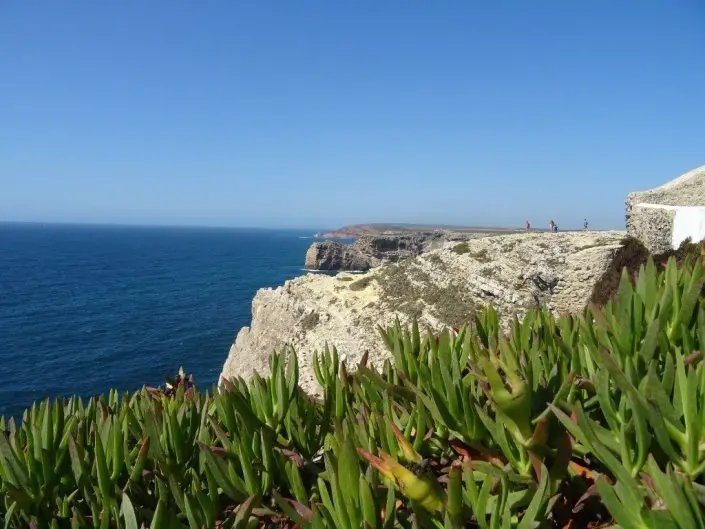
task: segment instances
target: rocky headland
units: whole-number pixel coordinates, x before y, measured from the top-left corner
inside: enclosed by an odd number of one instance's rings
[[[490,232],[503,233],[516,231],[508,228],[485,228],[439,225],[417,224],[404,224],[375,223],[371,224],[358,224],[345,226],[334,230],[315,234],[317,238],[330,239],[354,239],[366,235],[372,235],[414,233],[423,232],[444,231],[463,232],[467,233],[478,232]]]
[[[299,356],[302,389],[315,393],[319,390],[311,365],[313,351],[322,349],[326,344],[335,345],[348,362],[356,363],[367,350],[371,364],[378,366],[389,357],[376,326],[391,324],[397,316],[403,323],[417,318],[421,324],[435,328],[465,323],[480,305],[491,304],[497,309],[505,324],[532,307],[544,305],[556,313],[580,311],[592,298],[599,282],[615,280],[626,253],[631,252],[624,232],[567,232],[563,233],[529,233],[483,237],[460,242],[444,242],[441,247],[396,263],[386,263],[363,274],[340,273],[335,276],[310,274],[294,279],[275,289],[261,289],[255,297],[252,306],[252,324],[240,331],[230,351],[222,373],[226,377],[249,377],[253,371],[267,373],[270,352],[290,344]]]
[[[292,346],[300,362],[302,389],[314,394],[320,390],[312,370],[313,352],[334,344],[348,364],[355,365],[367,350],[371,364],[379,367],[389,356],[377,327],[389,325],[398,317],[405,324],[416,318],[421,325],[437,328],[465,324],[477,309],[488,304],[496,308],[505,327],[532,307],[543,306],[555,314],[580,312],[590,303],[604,304],[615,291],[624,266],[633,271],[651,255],[673,250],[681,239],[701,240],[705,234],[705,166],[651,191],[630,194],[626,202],[627,231],[536,232],[504,234],[438,230],[416,233],[361,234],[352,246],[329,241],[312,245],[306,256],[306,268],[333,270],[368,270],[360,275],[341,272],[334,276],[309,273],[274,289],[260,289],[252,302],[252,325],[241,329],[229,353],[220,377],[250,377],[254,371],[267,374],[270,352]]]
[[[470,231],[436,230],[432,231],[413,231],[389,232],[373,235],[367,234],[358,236],[353,244],[345,244],[335,241],[314,242],[305,255],[305,268],[309,270],[330,271],[364,271],[387,262],[397,262],[408,258],[415,257],[424,253],[441,247],[448,242],[457,241],[465,241],[488,236],[494,232],[488,231]]]

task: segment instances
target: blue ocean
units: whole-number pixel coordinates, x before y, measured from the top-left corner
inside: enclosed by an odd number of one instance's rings
[[[243,229],[136,227],[21,224],[0,224],[0,415],[18,415],[35,400],[50,397],[100,394],[111,388],[134,390],[145,384],[162,385],[165,375],[174,375],[181,365],[203,387],[215,384],[237,330],[250,322],[251,300],[258,288],[273,287],[301,274],[306,250],[311,243],[308,232]]]

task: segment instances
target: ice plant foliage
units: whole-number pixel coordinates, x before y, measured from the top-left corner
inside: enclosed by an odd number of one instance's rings
[[[288,528],[471,528],[600,527],[705,529],[705,360],[701,351],[705,337],[704,273],[701,260],[678,266],[673,258],[663,270],[649,262],[635,279],[625,272],[615,298],[603,307],[588,307],[583,314],[559,317],[537,309],[503,330],[496,312],[487,308],[463,328],[434,331],[398,325],[380,331],[393,359],[375,370],[365,362],[347,367],[333,347],[313,356],[313,366],[323,397],[311,397],[300,391],[297,357],[289,349],[271,355],[271,376],[227,381],[214,391],[199,391],[182,372],[164,388],[145,388],[133,394],[111,393],[85,401],[78,398],[35,403],[19,421],[0,419],[0,522],[7,528]]]

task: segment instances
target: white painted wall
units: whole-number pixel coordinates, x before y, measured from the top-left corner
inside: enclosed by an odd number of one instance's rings
[[[705,207],[683,207],[676,211],[674,221],[672,243],[675,249],[686,239],[690,237],[693,242],[698,242],[705,238]]]
[[[677,248],[683,241],[689,238],[694,242],[699,242],[705,238],[705,207],[693,206],[680,206],[640,203],[635,207],[645,207],[649,208],[670,210],[675,211],[671,243],[673,248]]]

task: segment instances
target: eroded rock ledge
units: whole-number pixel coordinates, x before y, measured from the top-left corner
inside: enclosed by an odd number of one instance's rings
[[[344,244],[337,241],[314,242],[306,253],[305,262],[305,268],[311,270],[336,271],[365,271],[386,262],[397,262],[442,247],[444,243],[455,241],[463,241],[486,236],[489,233],[473,232],[460,232],[444,230],[423,232],[411,232],[389,233],[373,235],[361,235],[351,244]]]
[[[506,324],[515,314],[522,315],[530,306],[545,305],[556,314],[581,311],[591,299],[596,285],[606,277],[615,277],[617,266],[624,266],[625,232],[565,232],[560,233],[529,233],[486,237],[460,242],[442,242],[442,247],[396,263],[386,263],[360,275],[341,273],[336,276],[309,274],[287,282],[280,288],[259,290],[252,303],[252,325],[241,330],[231,348],[221,376],[249,378],[254,370],[263,374],[268,372],[268,358],[272,351],[290,343],[297,352],[301,368],[301,384],[304,390],[315,394],[320,390],[313,374],[311,363],[314,350],[321,350],[326,343],[336,346],[349,363],[357,363],[367,349],[372,365],[380,366],[388,356],[376,326],[391,324],[397,316],[406,323],[416,316],[421,323],[435,328],[445,325],[456,325],[468,320],[475,309],[483,304],[493,304]]]

